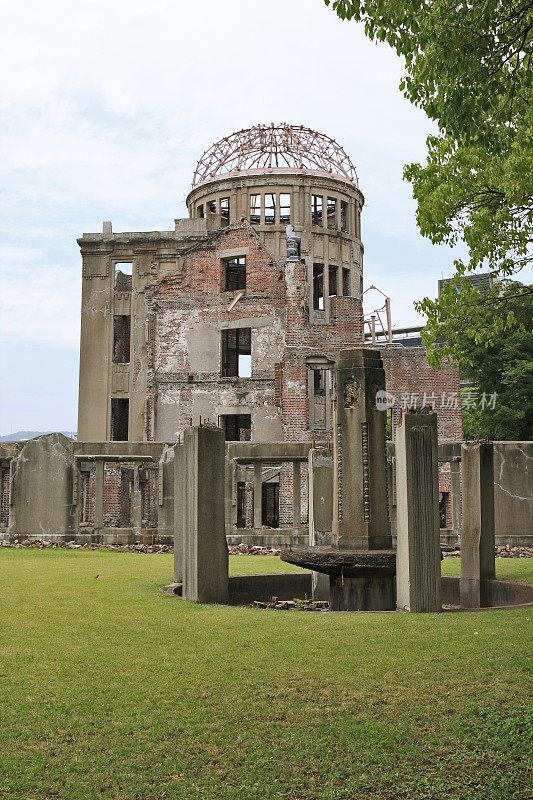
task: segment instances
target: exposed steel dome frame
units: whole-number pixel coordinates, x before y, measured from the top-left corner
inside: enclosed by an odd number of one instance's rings
[[[269,125],[258,125],[234,133],[213,144],[201,157],[197,164],[192,183],[193,189],[204,183],[221,177],[251,172],[269,171],[278,173],[300,171],[331,175],[358,186],[358,181],[356,171],[350,159],[342,147],[329,137],[303,126],[295,126],[284,123],[277,125],[273,123]]]

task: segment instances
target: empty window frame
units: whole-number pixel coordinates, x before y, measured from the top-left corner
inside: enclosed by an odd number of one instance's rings
[[[250,222],[253,224],[259,224],[261,220],[261,194],[250,194]]]
[[[348,202],[344,201],[341,201],[341,230],[346,232],[349,230],[348,223]]]
[[[208,201],[206,204],[207,212],[210,213],[216,214],[217,212],[217,207],[216,200],[211,200],[213,201]]]
[[[265,203],[264,220],[265,224],[275,224],[276,208],[276,195],[273,193],[265,193]]]
[[[222,225],[225,226],[229,225],[230,211],[230,197],[220,198],[220,214],[222,221]]]
[[[327,363],[308,365],[309,428],[312,430],[331,430],[332,412],[331,406],[332,380],[331,365]]]
[[[129,399],[125,398],[111,398],[111,441],[128,441],[129,429]]]
[[[225,441],[250,441],[251,437],[251,414],[229,414],[224,416]]]
[[[337,296],[337,278],[338,270],[337,266],[330,265],[328,268],[328,272],[329,286],[328,291],[329,297]]]
[[[266,482],[262,484],[262,523],[264,527],[279,528],[279,479],[278,482]]]
[[[291,219],[291,195],[287,193],[283,193],[279,195],[280,217],[280,224],[286,224],[290,223]]]
[[[197,207],[197,214],[198,218],[204,218],[204,208],[203,204],[202,204]]]
[[[224,291],[244,290],[246,287],[246,256],[240,256],[231,258],[223,259],[224,285]]]
[[[324,310],[324,264],[313,264],[313,308],[316,310]]]
[[[312,221],[312,226],[323,226],[323,200],[322,196],[316,195],[312,195],[311,201]]]
[[[246,483],[240,480],[237,484],[237,522],[236,524],[238,528],[246,528]]]
[[[227,377],[251,377],[251,328],[237,328],[237,329],[222,330],[222,376]]]
[[[336,230],[337,226],[336,217],[337,201],[335,198],[327,197],[327,225],[328,229]]]
[[[343,267],[342,272],[342,296],[351,296],[350,275],[350,269]]]
[[[132,282],[133,262],[116,262],[115,265],[114,286],[116,291],[131,291],[132,287]]]
[[[113,363],[125,364],[130,362],[130,345],[131,323],[131,317],[128,315],[114,315],[113,361]]]

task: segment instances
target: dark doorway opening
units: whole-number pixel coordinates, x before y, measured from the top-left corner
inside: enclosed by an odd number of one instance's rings
[[[125,398],[112,398],[111,403],[111,441],[128,441],[129,431],[129,399]]]
[[[263,526],[275,528],[279,528],[279,483],[262,483],[262,522]]]

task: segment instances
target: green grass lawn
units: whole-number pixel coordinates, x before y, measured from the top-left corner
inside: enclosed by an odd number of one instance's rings
[[[496,558],[495,562],[496,570],[496,577],[500,580],[533,583],[533,558]],[[452,557],[454,558],[446,557],[441,563],[441,575],[460,576],[460,558]]]
[[[532,609],[432,614],[317,614],[196,605],[161,593],[158,588],[172,579],[172,556],[108,552],[3,549],[0,553],[2,627],[0,752],[0,798],[14,800],[159,800],[165,798],[189,800],[401,800],[524,800],[532,797],[526,769],[531,750],[531,627]],[[231,557],[231,572],[287,570],[276,558]],[[502,576],[525,575],[525,560],[497,561]],[[443,562],[446,573],[458,569],[456,559]]]

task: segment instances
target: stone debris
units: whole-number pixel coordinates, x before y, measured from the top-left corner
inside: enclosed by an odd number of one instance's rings
[[[28,548],[36,549],[51,548],[101,550],[155,554],[168,553],[174,553],[173,545],[154,544],[150,545],[142,544],[106,544],[90,543],[80,544],[73,541],[67,542],[36,539],[27,539],[21,540],[15,539],[11,541],[3,540],[0,545],[17,549]],[[228,549],[230,555],[280,556],[280,548],[272,548],[242,543],[237,545],[231,545]],[[495,552],[496,558],[533,558],[533,547],[505,545],[507,546],[496,546]],[[460,557],[460,548],[452,547],[441,547],[443,557]]]
[[[272,597],[270,602],[256,601],[249,607],[261,609],[268,609],[290,611],[301,611],[324,612],[329,611],[329,602],[309,599],[302,599],[296,598],[292,600],[280,600],[276,597]]]
[[[237,545],[229,545],[229,555],[274,555],[279,556],[281,551],[275,548],[271,548],[250,544],[241,543]]]
[[[516,546],[507,545],[503,546],[495,546],[495,554],[496,558],[529,558],[533,557],[533,547],[523,546]],[[460,557],[460,547],[448,547],[450,548],[441,547],[443,557]]]

